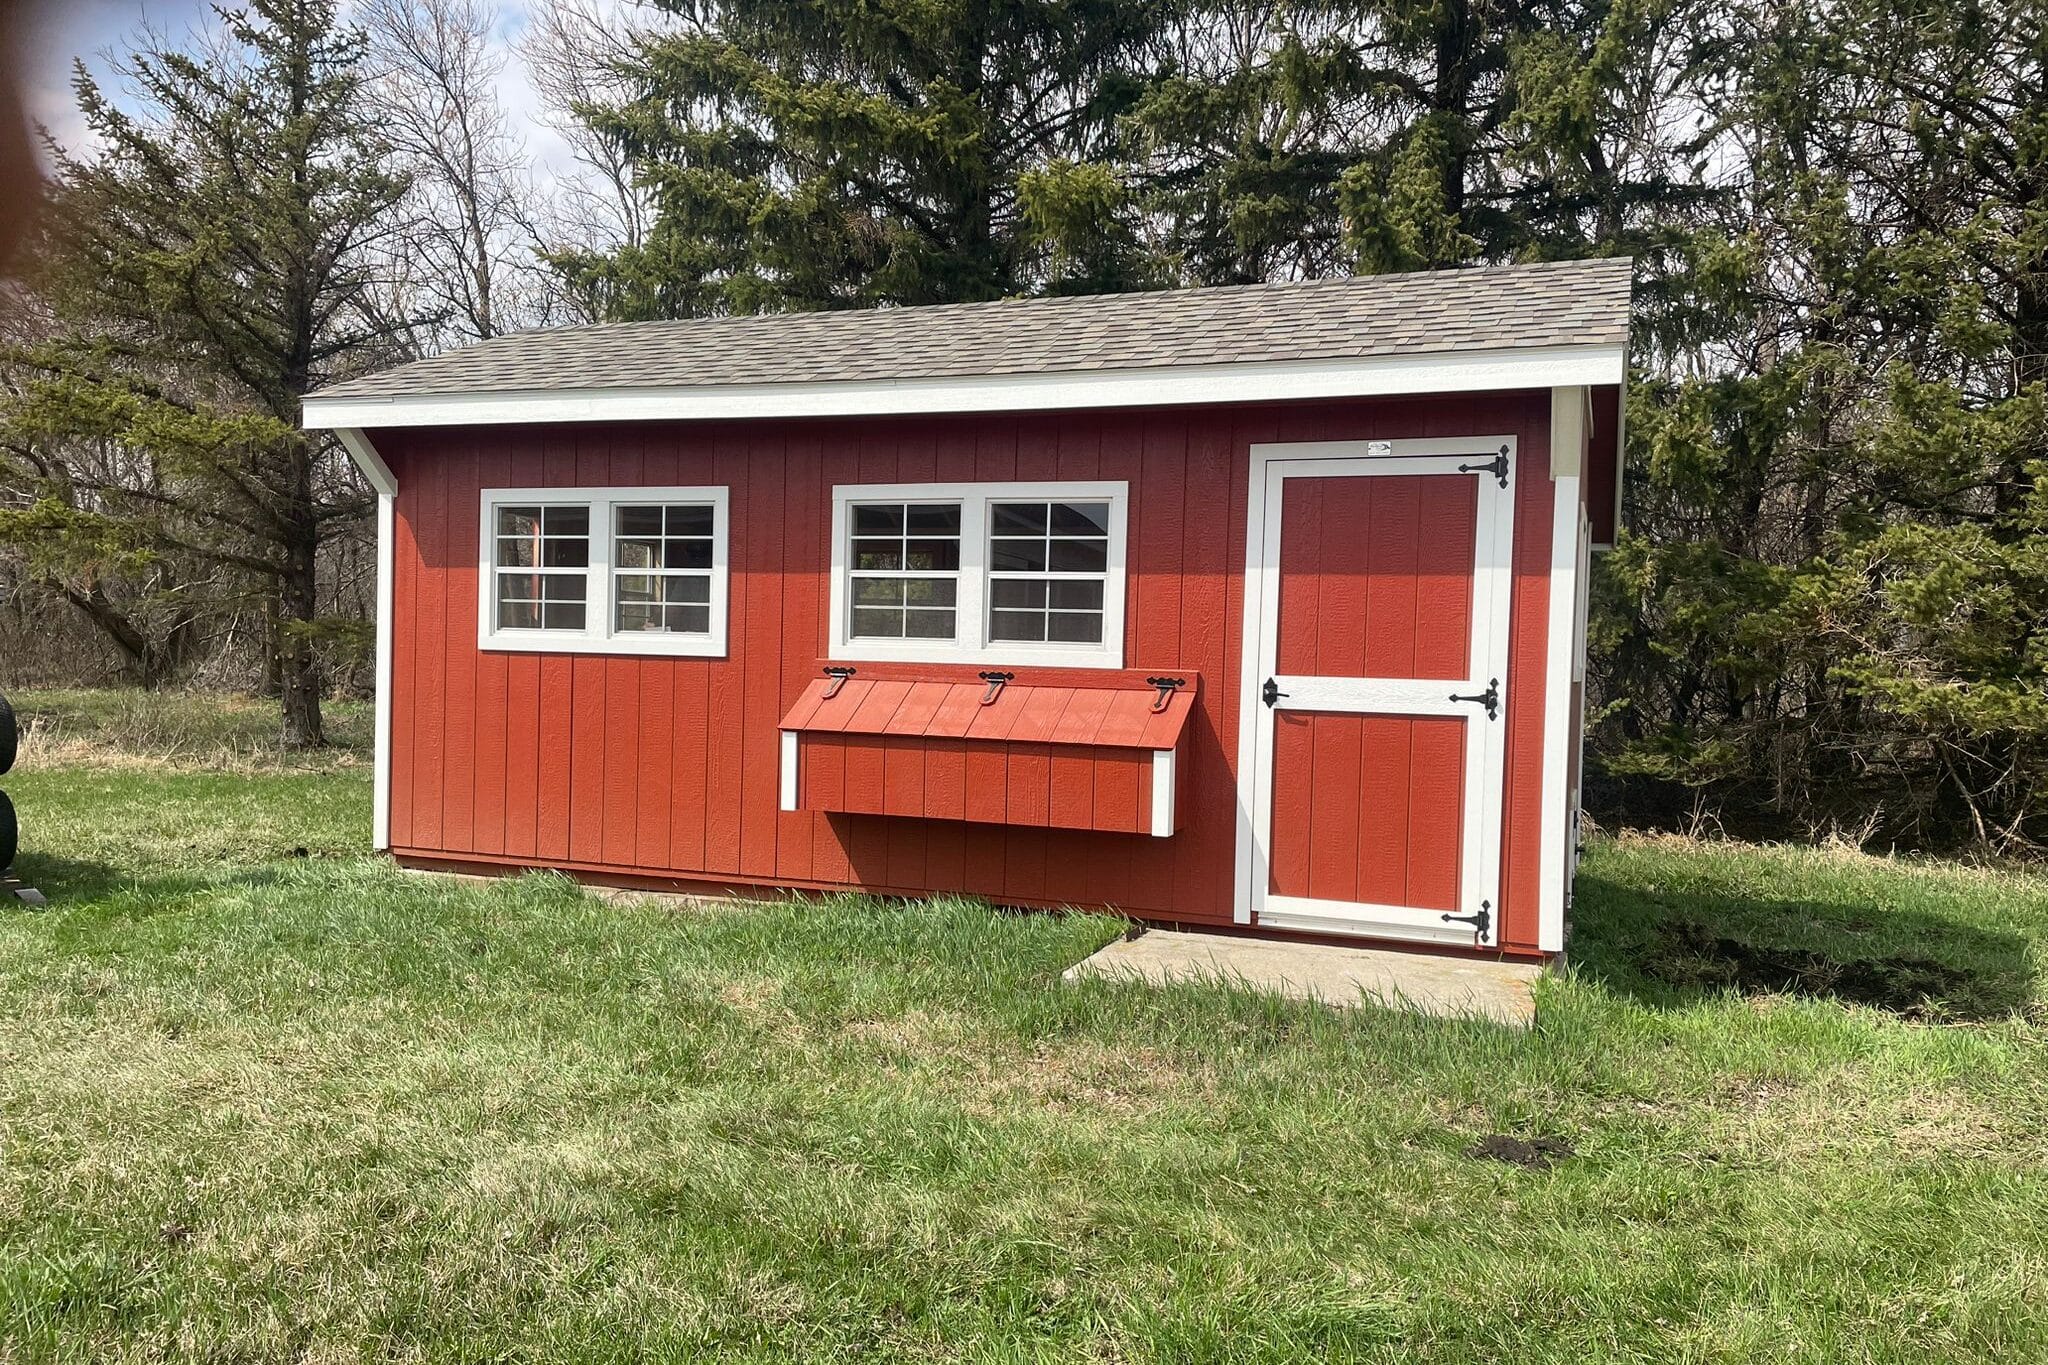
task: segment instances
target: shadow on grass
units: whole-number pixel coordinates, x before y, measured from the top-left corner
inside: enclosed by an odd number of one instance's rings
[[[66,906],[122,900],[169,904],[199,893],[229,885],[266,885],[279,879],[275,864],[181,868],[140,874],[133,869],[50,854],[23,852],[16,863],[15,874],[25,885],[39,889],[54,910]]]
[[[1854,906],[1818,901],[1760,900],[1688,890],[1655,891],[1582,872],[1577,882],[1570,957],[1576,969],[1614,990],[1660,1007],[1679,1006],[1731,991],[1746,995],[1785,994],[1871,1006],[1914,1020],[1977,1021],[1999,1018],[2027,1008],[2035,997],[2035,974],[2029,943],[2017,934],[1911,909]]]

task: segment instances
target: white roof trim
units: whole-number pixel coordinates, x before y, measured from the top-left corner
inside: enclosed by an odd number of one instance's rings
[[[395,476],[370,441],[359,428],[352,425],[337,425],[333,429],[338,440],[350,456],[353,462],[379,495],[393,496],[398,492]],[[310,430],[316,426],[310,421],[305,424]]]
[[[1621,344],[1377,357],[1326,361],[1192,366],[920,379],[489,392],[388,397],[308,397],[303,422],[309,430],[575,422],[784,418],[1044,410],[1316,399],[1621,384],[1626,372],[1625,349]]]

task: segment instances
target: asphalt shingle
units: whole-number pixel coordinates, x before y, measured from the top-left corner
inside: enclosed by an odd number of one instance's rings
[[[1229,363],[1274,363],[1626,343],[1632,263],[1618,258],[1477,268],[1361,278],[842,312],[814,312],[545,329],[509,335],[322,389],[317,398],[370,398],[487,393],[907,380],[1141,369]]]

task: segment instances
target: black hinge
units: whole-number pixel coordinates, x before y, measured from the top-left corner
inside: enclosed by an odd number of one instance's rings
[[[1269,677],[1263,686],[1261,694],[1263,702],[1270,708],[1274,706],[1279,698],[1291,695],[1280,690],[1275,679]]]
[[[822,670],[832,680],[823,694],[822,700],[831,700],[839,694],[848,679],[854,675],[856,671],[853,667],[829,666]]]
[[[1457,467],[1459,472],[1481,473],[1490,472],[1496,477],[1499,487],[1505,489],[1508,485],[1509,463],[1509,448],[1503,445],[1492,459],[1483,463],[1463,464]]]
[[[1006,683],[1014,679],[1016,673],[1005,671],[982,671],[977,675],[989,685],[979,705],[986,706],[993,704],[1000,694]]]
[[[1472,702],[1484,705],[1489,720],[1497,720],[1500,700],[1498,678],[1490,679],[1488,690],[1479,694],[1450,694],[1448,699],[1454,702]]]
[[[1469,924],[1473,926],[1475,945],[1483,945],[1491,924],[1490,901],[1483,900],[1479,912],[1469,916],[1459,916],[1447,913],[1442,915],[1443,922]]]
[[[1148,677],[1145,681],[1159,691],[1150,708],[1153,713],[1162,713],[1167,709],[1174,692],[1185,685],[1184,677]]]

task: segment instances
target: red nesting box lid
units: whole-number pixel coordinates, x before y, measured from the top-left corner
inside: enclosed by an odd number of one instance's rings
[[[828,700],[835,679],[814,679],[780,722],[781,730],[808,733],[866,734],[1159,750],[1175,748],[1194,705],[1193,687],[1184,686],[1167,693],[1162,709],[1154,710],[1161,694],[1157,688],[1124,686],[1054,686],[1008,682],[984,705],[991,689],[987,683],[848,678]]]

